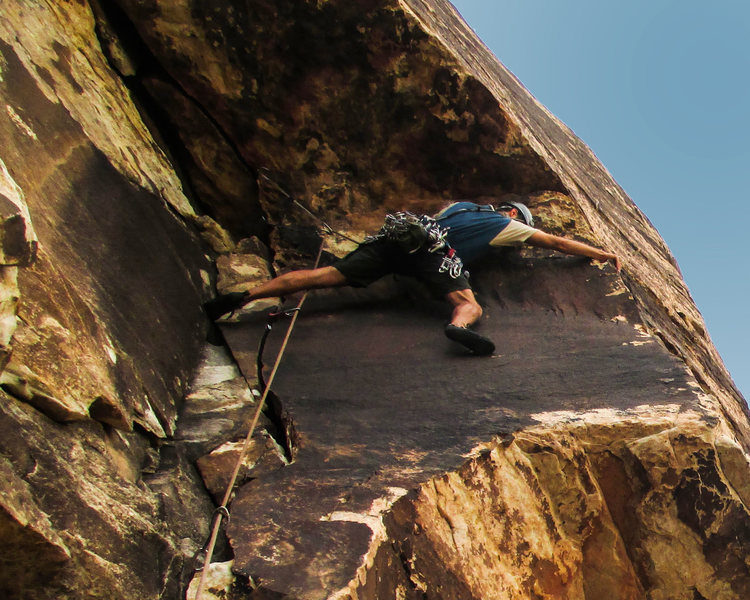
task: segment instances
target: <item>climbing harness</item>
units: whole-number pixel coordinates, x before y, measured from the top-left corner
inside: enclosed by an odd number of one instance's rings
[[[402,211],[386,215],[384,223],[376,234],[367,236],[361,243],[333,229],[323,220],[294,198],[267,174],[267,168],[259,168],[259,176],[270,184],[289,201],[293,203],[319,223],[322,227],[324,233],[338,236],[358,244],[366,244],[381,239],[385,239],[394,242],[407,253],[414,253],[426,245],[429,252],[433,253],[441,251],[445,253],[438,271],[442,273],[447,272],[454,280],[463,273],[468,276],[468,271],[464,269],[463,263],[450,246],[447,240],[448,227],[441,227],[436,219],[425,215],[419,216],[408,211]]]
[[[377,240],[384,239],[395,243],[404,251],[411,254],[425,247],[429,253],[443,252],[444,254],[439,270],[440,273],[446,272],[454,279],[458,278],[464,270],[462,260],[455,254],[455,249],[451,248],[447,240],[448,228],[440,226],[436,220],[431,217],[424,215],[418,216],[406,210],[392,214],[387,214],[384,223],[376,234],[367,237],[363,243],[371,243]]]

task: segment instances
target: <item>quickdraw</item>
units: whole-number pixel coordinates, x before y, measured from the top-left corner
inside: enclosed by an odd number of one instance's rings
[[[458,278],[463,273],[468,276],[468,271],[464,271],[462,260],[455,254],[455,249],[450,248],[443,258],[442,262],[439,268],[439,272],[446,272],[454,279]]]
[[[259,342],[258,350],[256,356],[256,369],[259,386],[261,393],[265,392],[267,386],[263,374],[265,366],[263,358],[266,342],[272,330],[274,323],[282,317],[290,317],[300,310],[300,306],[282,310],[269,313],[267,319],[263,334]]]
[[[211,540],[209,538],[204,545],[198,550],[196,552],[193,557],[194,565],[194,571],[199,572],[203,571],[206,561]],[[228,508],[224,505],[215,508],[213,515],[214,517],[219,516],[222,523],[224,518],[228,524],[230,522],[231,516]],[[203,562],[200,561],[201,557]]]
[[[369,243],[379,239],[385,239],[395,242],[406,252],[413,253],[428,244],[428,251],[433,253],[444,249],[448,246],[446,238],[447,229],[441,228],[435,220],[425,215],[419,216],[407,211],[403,211],[392,214],[387,214],[380,230],[375,234],[366,238],[364,243]]]

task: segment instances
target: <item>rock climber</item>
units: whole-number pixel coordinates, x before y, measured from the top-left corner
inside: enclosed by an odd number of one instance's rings
[[[404,213],[389,215],[379,233],[366,239],[358,248],[329,266],[306,270],[296,270],[283,274],[246,291],[221,295],[205,305],[207,313],[213,320],[256,299],[283,296],[304,290],[345,286],[364,287],[390,273],[408,275],[422,282],[435,295],[445,298],[452,306],[451,320],[445,327],[446,336],[479,356],[491,355],[495,349],[494,342],[471,329],[482,315],[482,309],[475,297],[462,263],[470,263],[486,255],[492,248],[525,244],[590,258],[600,262],[612,262],[618,272],[622,264],[617,255],[580,242],[546,233],[533,227],[533,216],[527,207],[519,202],[500,202],[497,206],[461,201],[453,203],[431,218]]]

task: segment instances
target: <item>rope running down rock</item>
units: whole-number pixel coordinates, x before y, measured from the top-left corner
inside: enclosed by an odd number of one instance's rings
[[[214,512],[213,526],[206,550],[206,554],[202,569],[201,576],[197,590],[195,600],[200,600],[206,581],[209,567],[222,522],[225,517],[229,520],[229,512],[227,505],[230,499],[246,454],[248,449],[263,406],[266,400],[301,308],[306,299],[308,292],[305,292],[294,310],[293,314],[262,395],[258,402],[248,433],[245,439],[221,504]],[[319,264],[324,244],[321,243],[317,255],[314,268]]]

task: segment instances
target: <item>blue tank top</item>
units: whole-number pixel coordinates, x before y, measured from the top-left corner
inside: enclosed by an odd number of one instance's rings
[[[481,257],[490,249],[490,242],[510,223],[511,219],[494,211],[490,205],[481,206],[471,202],[465,201],[455,203],[441,213],[436,219],[441,227],[448,228],[447,237],[449,243],[464,263],[469,263]]]

